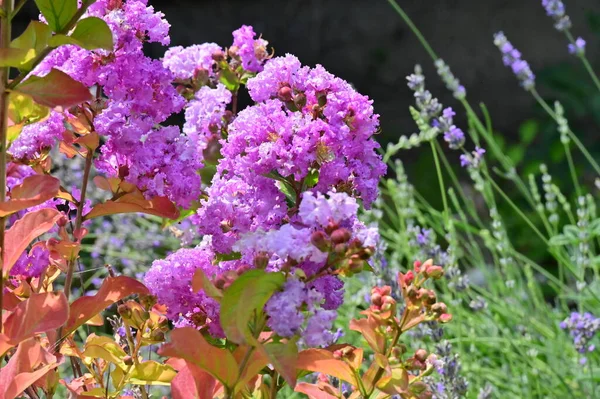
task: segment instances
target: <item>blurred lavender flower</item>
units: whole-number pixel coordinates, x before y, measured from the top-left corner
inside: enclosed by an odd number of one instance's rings
[[[560,323],[560,327],[565,330],[569,330],[571,336],[576,350],[581,354],[594,351],[595,349],[595,345],[590,343],[596,334],[600,329],[600,318],[596,318],[590,312],[582,313],[574,312],[566,319]],[[585,356],[580,359],[580,364],[585,364],[587,360]]]
[[[522,87],[528,90],[535,88],[535,77],[529,65],[526,61],[521,59],[521,54],[507,39],[503,32],[499,32],[494,35],[494,44],[499,48],[503,55],[503,61],[505,66],[509,66],[520,82]]]
[[[458,354],[452,352],[452,347],[448,340],[436,345],[436,352],[439,361],[437,371],[441,377],[434,390],[433,399],[456,399],[465,397],[468,387],[468,382],[464,377],[460,376],[461,366],[458,358]]]
[[[553,18],[555,22],[555,28],[559,31],[564,31],[569,29],[572,25],[570,19],[568,15],[566,15],[566,10],[563,2],[559,0],[542,0],[542,6],[545,8],[547,15]]]
[[[437,59],[435,62],[438,74],[446,85],[447,88],[452,91],[455,98],[459,100],[466,98],[466,91],[465,87],[461,85],[459,80],[453,75],[450,69],[446,63],[441,59]]]
[[[586,55],[585,54],[586,41],[583,38],[579,37],[575,40],[575,44],[569,44],[568,47],[570,53],[580,56]]]

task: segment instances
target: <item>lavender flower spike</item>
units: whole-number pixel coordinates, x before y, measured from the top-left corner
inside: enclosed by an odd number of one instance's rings
[[[528,90],[535,88],[535,77],[529,65],[526,61],[521,59],[521,54],[507,39],[503,32],[499,32],[494,35],[494,44],[499,48],[503,55],[503,61],[506,66],[510,67],[520,82],[522,87]]]
[[[572,26],[570,19],[568,15],[566,15],[566,10],[563,2],[559,0],[542,0],[542,6],[545,8],[547,15],[553,18],[555,22],[555,28],[559,31],[564,31],[568,30]]]

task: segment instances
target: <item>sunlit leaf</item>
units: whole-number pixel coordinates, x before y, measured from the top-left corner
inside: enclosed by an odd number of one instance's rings
[[[305,394],[310,399],[338,399],[339,397],[328,393],[322,390],[316,385],[303,382],[296,385],[295,391]]]
[[[250,320],[256,312],[261,312],[264,306],[273,293],[283,285],[285,278],[282,273],[268,273],[262,270],[255,269],[247,272],[238,277],[225,291],[221,303],[221,324],[227,337],[235,343],[255,342],[248,325]]]
[[[73,33],[69,36],[62,34],[56,35],[51,38],[49,42],[50,46],[55,47],[67,44],[73,44],[88,50],[103,49],[110,51],[113,49],[113,38],[112,33],[106,22],[99,18],[95,17],[89,17],[79,21]]]
[[[25,178],[21,184],[14,187],[11,191],[11,199],[0,204],[0,217],[4,217],[21,210],[41,204],[54,197],[58,194],[60,187],[60,181],[52,176],[44,175],[34,175]]]
[[[171,335],[171,342],[164,345],[159,349],[160,356],[167,356],[179,358],[192,363],[208,373],[225,385],[229,387],[233,387],[238,379],[238,365],[233,355],[227,350],[210,345],[198,330],[189,327],[175,329]]]
[[[91,358],[99,358],[118,366],[124,370],[128,368],[123,359],[127,354],[114,340],[112,337],[102,336],[98,336],[94,334],[91,334],[86,341],[83,352],[83,356]]]
[[[166,218],[175,219],[179,216],[179,212],[175,205],[166,197],[154,197],[149,200],[145,199],[141,193],[136,192],[123,195],[115,201],[109,201],[96,205],[89,213],[85,215],[85,219],[87,220],[102,216],[124,213],[145,213]]]
[[[179,370],[176,377],[171,382],[171,394],[174,399],[213,399],[217,383],[216,379],[209,374],[190,362],[185,362],[185,366]]]
[[[51,229],[62,215],[57,209],[46,208],[30,212],[14,223],[10,229],[6,231],[5,241],[6,247],[4,255],[3,272],[3,276],[8,276],[10,270],[23,252],[33,240]]]
[[[33,336],[36,334],[56,329],[63,325],[67,320],[68,316],[68,302],[65,296],[62,292],[47,292],[45,293],[32,294],[30,297],[19,304],[6,319],[4,323],[4,334],[8,337],[9,341],[12,345],[16,345],[20,342]]]
[[[136,365],[130,377],[130,381],[132,384],[143,385],[147,384],[152,385],[169,385],[177,373],[171,366],[150,360]]]
[[[77,0],[35,0],[35,2],[51,29],[55,32],[59,32],[64,28],[77,12]]]
[[[53,108],[59,106],[68,107],[92,100],[92,96],[88,88],[65,73],[53,68],[48,74],[42,77],[32,76],[14,88],[14,91],[31,96],[37,103]]]
[[[332,352],[324,349],[308,349],[299,353],[298,357],[297,368],[303,370],[323,373],[345,381],[357,387],[357,383],[353,372],[349,365],[343,361],[335,358]]]
[[[12,67],[21,68],[26,65],[30,61],[35,58],[35,50],[31,49],[5,48],[0,48],[0,67]]]
[[[19,396],[23,391],[45,375],[49,371],[57,367],[60,362],[53,356],[48,353],[40,345],[34,337],[21,343],[6,365],[0,369],[0,399],[13,399]]]
[[[208,296],[218,301],[222,298],[223,295],[221,291],[214,286],[214,285],[206,275],[202,269],[197,269],[192,279],[192,288],[194,292],[196,292],[202,289]]]
[[[367,342],[372,349],[377,353],[381,353],[385,351],[385,336],[378,331],[379,324],[373,317],[369,315],[368,318],[354,319],[350,321],[350,329],[354,331],[360,332]]]
[[[28,50],[33,50],[36,55],[40,53],[47,45],[48,41],[52,35],[52,31],[48,25],[38,21],[31,21],[25,31],[18,37],[12,41],[10,47],[30,51]],[[20,69],[27,70],[32,70],[32,62],[28,62],[20,67]]]
[[[135,294],[149,294],[148,289],[140,282],[132,278],[124,276],[118,276],[116,277],[107,277],[96,294],[92,296],[83,296],[74,301],[71,305],[69,318],[65,326],[64,333],[66,335],[72,332],[92,318],[114,303],[128,296]]]
[[[282,376],[291,387],[295,386],[296,382],[297,374],[298,348],[296,339],[290,339],[286,343],[280,342],[274,342],[261,346],[260,350],[264,352],[277,372]]]

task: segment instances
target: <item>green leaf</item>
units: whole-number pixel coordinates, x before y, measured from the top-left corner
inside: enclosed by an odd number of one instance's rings
[[[53,47],[57,47],[61,45],[73,44],[88,50],[103,49],[110,51],[113,49],[113,37],[109,27],[102,19],[95,17],[90,17],[79,21],[73,33],[69,36],[62,34],[54,35],[49,41],[49,45]]]
[[[29,49],[33,49],[37,52],[39,52],[45,48],[52,35],[52,31],[46,24],[36,21],[32,21],[21,35],[12,41],[11,46],[12,48]]]
[[[572,240],[566,236],[561,234],[558,234],[558,235],[551,237],[549,241],[549,245],[552,246],[562,246],[570,244]]]
[[[226,68],[221,70],[220,77],[220,82],[224,84],[230,91],[234,92],[238,90],[240,84],[237,75],[232,71],[228,68]]]
[[[213,264],[217,264],[224,261],[238,260],[241,259],[241,253],[239,252],[232,252],[230,253],[225,254],[219,253],[215,253]]]
[[[519,134],[521,141],[527,144],[531,143],[537,135],[539,131],[539,124],[537,120],[531,119],[521,124],[519,128]]]
[[[221,304],[221,324],[227,337],[232,341],[239,344],[248,342],[252,343],[256,342],[250,330],[249,323],[255,312],[259,314],[266,303],[273,293],[281,287],[285,281],[285,276],[281,273],[268,273],[262,270],[255,269],[247,272],[238,277],[229,288],[225,290]]]
[[[138,385],[143,385],[147,384],[152,385],[169,385],[172,379],[176,376],[177,372],[171,366],[150,360],[139,364],[134,369],[130,377],[130,383]]]
[[[317,184],[319,180],[319,170],[315,169],[312,169],[305,178],[304,181],[306,188],[312,188],[317,185]]]
[[[68,23],[77,12],[77,0],[35,0],[35,2],[50,27],[54,32],[58,32],[65,28]]]
[[[283,377],[290,386],[295,387],[297,375],[297,369],[296,365],[298,360],[298,353],[297,338],[288,340],[286,343],[280,342],[274,342],[260,346],[260,350],[264,352],[277,372]]]
[[[525,154],[525,150],[523,146],[521,145],[517,145],[510,147],[507,152],[507,156],[511,159],[514,164],[519,164],[523,159]]]
[[[36,103],[53,108],[58,106],[69,107],[83,102],[92,100],[92,96],[88,88],[65,73],[56,69],[52,69],[50,73],[43,77],[33,76],[28,79],[16,87],[14,91],[28,95],[32,97]]]
[[[0,67],[15,67],[21,69],[30,61],[35,58],[35,50],[31,49],[28,50],[15,48],[2,48],[0,51]]]

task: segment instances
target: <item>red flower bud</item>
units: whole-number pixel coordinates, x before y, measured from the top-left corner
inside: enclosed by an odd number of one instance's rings
[[[339,228],[331,233],[331,239],[333,243],[338,244],[345,243],[349,241],[351,237],[351,235],[350,231],[344,228]]]

